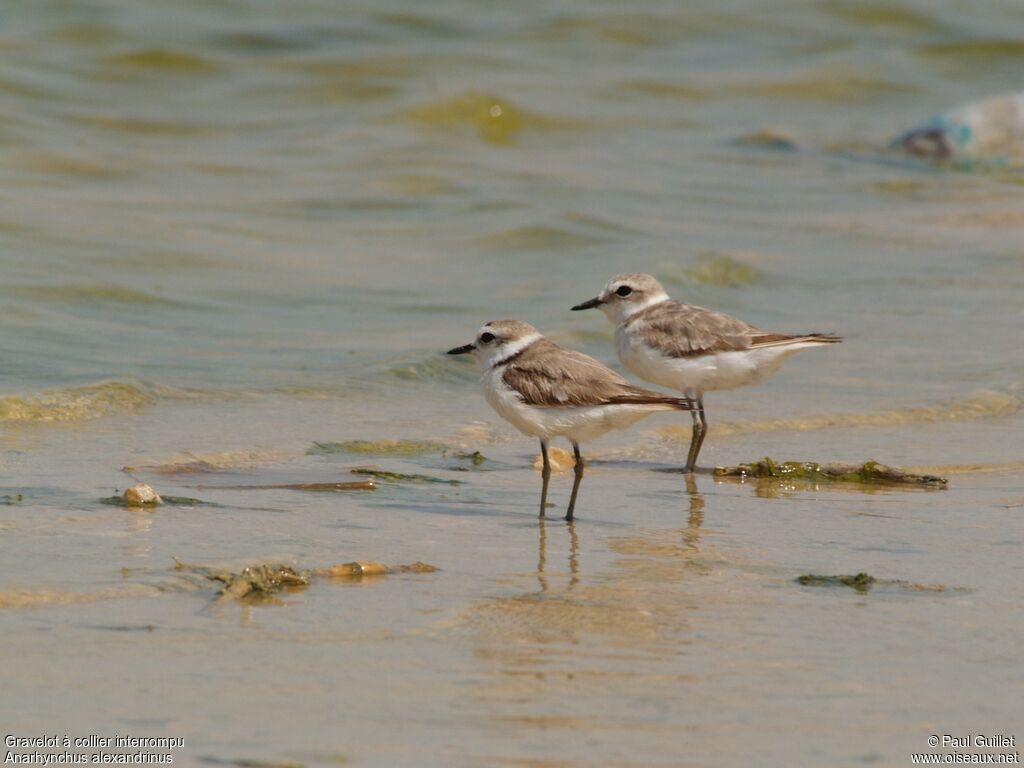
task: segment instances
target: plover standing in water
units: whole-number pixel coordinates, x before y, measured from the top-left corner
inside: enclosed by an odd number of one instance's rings
[[[499,415],[525,434],[539,438],[543,460],[540,516],[544,516],[551,467],[548,456],[548,444],[552,437],[565,437],[571,442],[575,456],[574,480],[566,516],[571,521],[584,470],[579,443],[599,436],[613,429],[625,428],[655,411],[689,410],[694,406],[690,398],[679,398],[635,386],[598,361],[584,354],[563,348],[545,338],[530,324],[513,319],[488,322],[479,330],[473,343],[449,350],[452,355],[472,353],[483,368],[481,383],[486,399]]]
[[[598,296],[575,306],[571,310],[600,308],[616,327],[615,340],[619,359],[625,367],[647,381],[681,390],[697,404],[692,411],[693,429],[685,470],[692,472],[708,429],[702,397],[706,391],[729,389],[757,383],[775,372],[786,357],[801,349],[840,342],[842,337],[824,333],[794,334],[767,332],[729,315],[670,299],[658,281],[649,274],[633,273],[614,276]]]

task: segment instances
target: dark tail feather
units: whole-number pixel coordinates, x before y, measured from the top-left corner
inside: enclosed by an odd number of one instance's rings
[[[775,333],[763,333],[751,338],[752,347],[784,346],[804,342],[829,343],[840,343],[843,339],[840,335],[827,333],[791,334]]]
[[[670,406],[678,410],[689,411],[694,409],[695,405],[694,401],[689,398],[681,397],[675,397],[653,393],[648,394],[628,395],[617,396],[609,399],[608,404],[653,405],[663,405]]]

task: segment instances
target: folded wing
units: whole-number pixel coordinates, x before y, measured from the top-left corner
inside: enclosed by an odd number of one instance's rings
[[[505,367],[502,376],[504,383],[517,392],[521,400],[526,404],[539,407],[587,406],[619,404],[626,405],[648,405],[687,410],[693,405],[689,399],[674,397],[632,385],[617,373],[595,359],[581,353],[562,348],[545,339],[535,343]]]
[[[724,313],[671,300],[654,305],[628,321],[646,343],[669,357],[683,358],[716,353],[807,342],[832,343],[841,341],[841,337],[828,334],[795,334],[771,333]]]

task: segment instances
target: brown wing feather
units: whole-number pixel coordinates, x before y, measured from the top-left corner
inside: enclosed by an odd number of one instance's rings
[[[581,353],[562,348],[545,339],[534,343],[505,367],[502,376],[504,383],[516,391],[525,404],[541,407],[580,406],[612,404],[661,404],[684,410],[690,408],[690,401],[634,386],[617,373],[595,359]]]
[[[717,352],[749,349],[755,336],[767,335],[757,327],[724,313],[669,300],[655,305],[630,318],[629,324],[637,323],[636,329],[648,343],[672,357],[685,357]]]
[[[688,357],[720,352],[745,350],[753,347],[779,345],[807,341],[833,343],[841,341],[841,337],[830,334],[790,334],[769,332],[724,313],[669,300],[655,305],[634,315],[627,323],[635,329],[649,345],[656,348],[668,357]]]

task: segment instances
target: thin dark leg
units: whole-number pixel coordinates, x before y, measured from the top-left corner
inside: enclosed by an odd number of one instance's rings
[[[584,468],[579,446],[577,442],[572,442],[574,453],[575,462],[574,471],[574,482],[571,493],[570,499],[565,518],[568,521],[572,521],[578,491],[584,472]]]
[[[695,399],[695,409],[690,412],[693,420],[693,430],[690,444],[685,472],[694,472],[696,468],[696,462],[708,428],[703,403],[703,394],[698,394]]]
[[[551,469],[548,452],[548,445],[546,440],[540,440],[543,465],[542,468],[542,485],[539,517],[545,517],[545,512],[548,488],[549,481],[551,474]]]
[[[692,420],[692,424],[691,441],[688,452],[687,461],[684,471],[688,473],[693,472],[695,465],[695,448],[700,430],[700,424],[696,406],[695,404],[693,410],[690,411]]]

